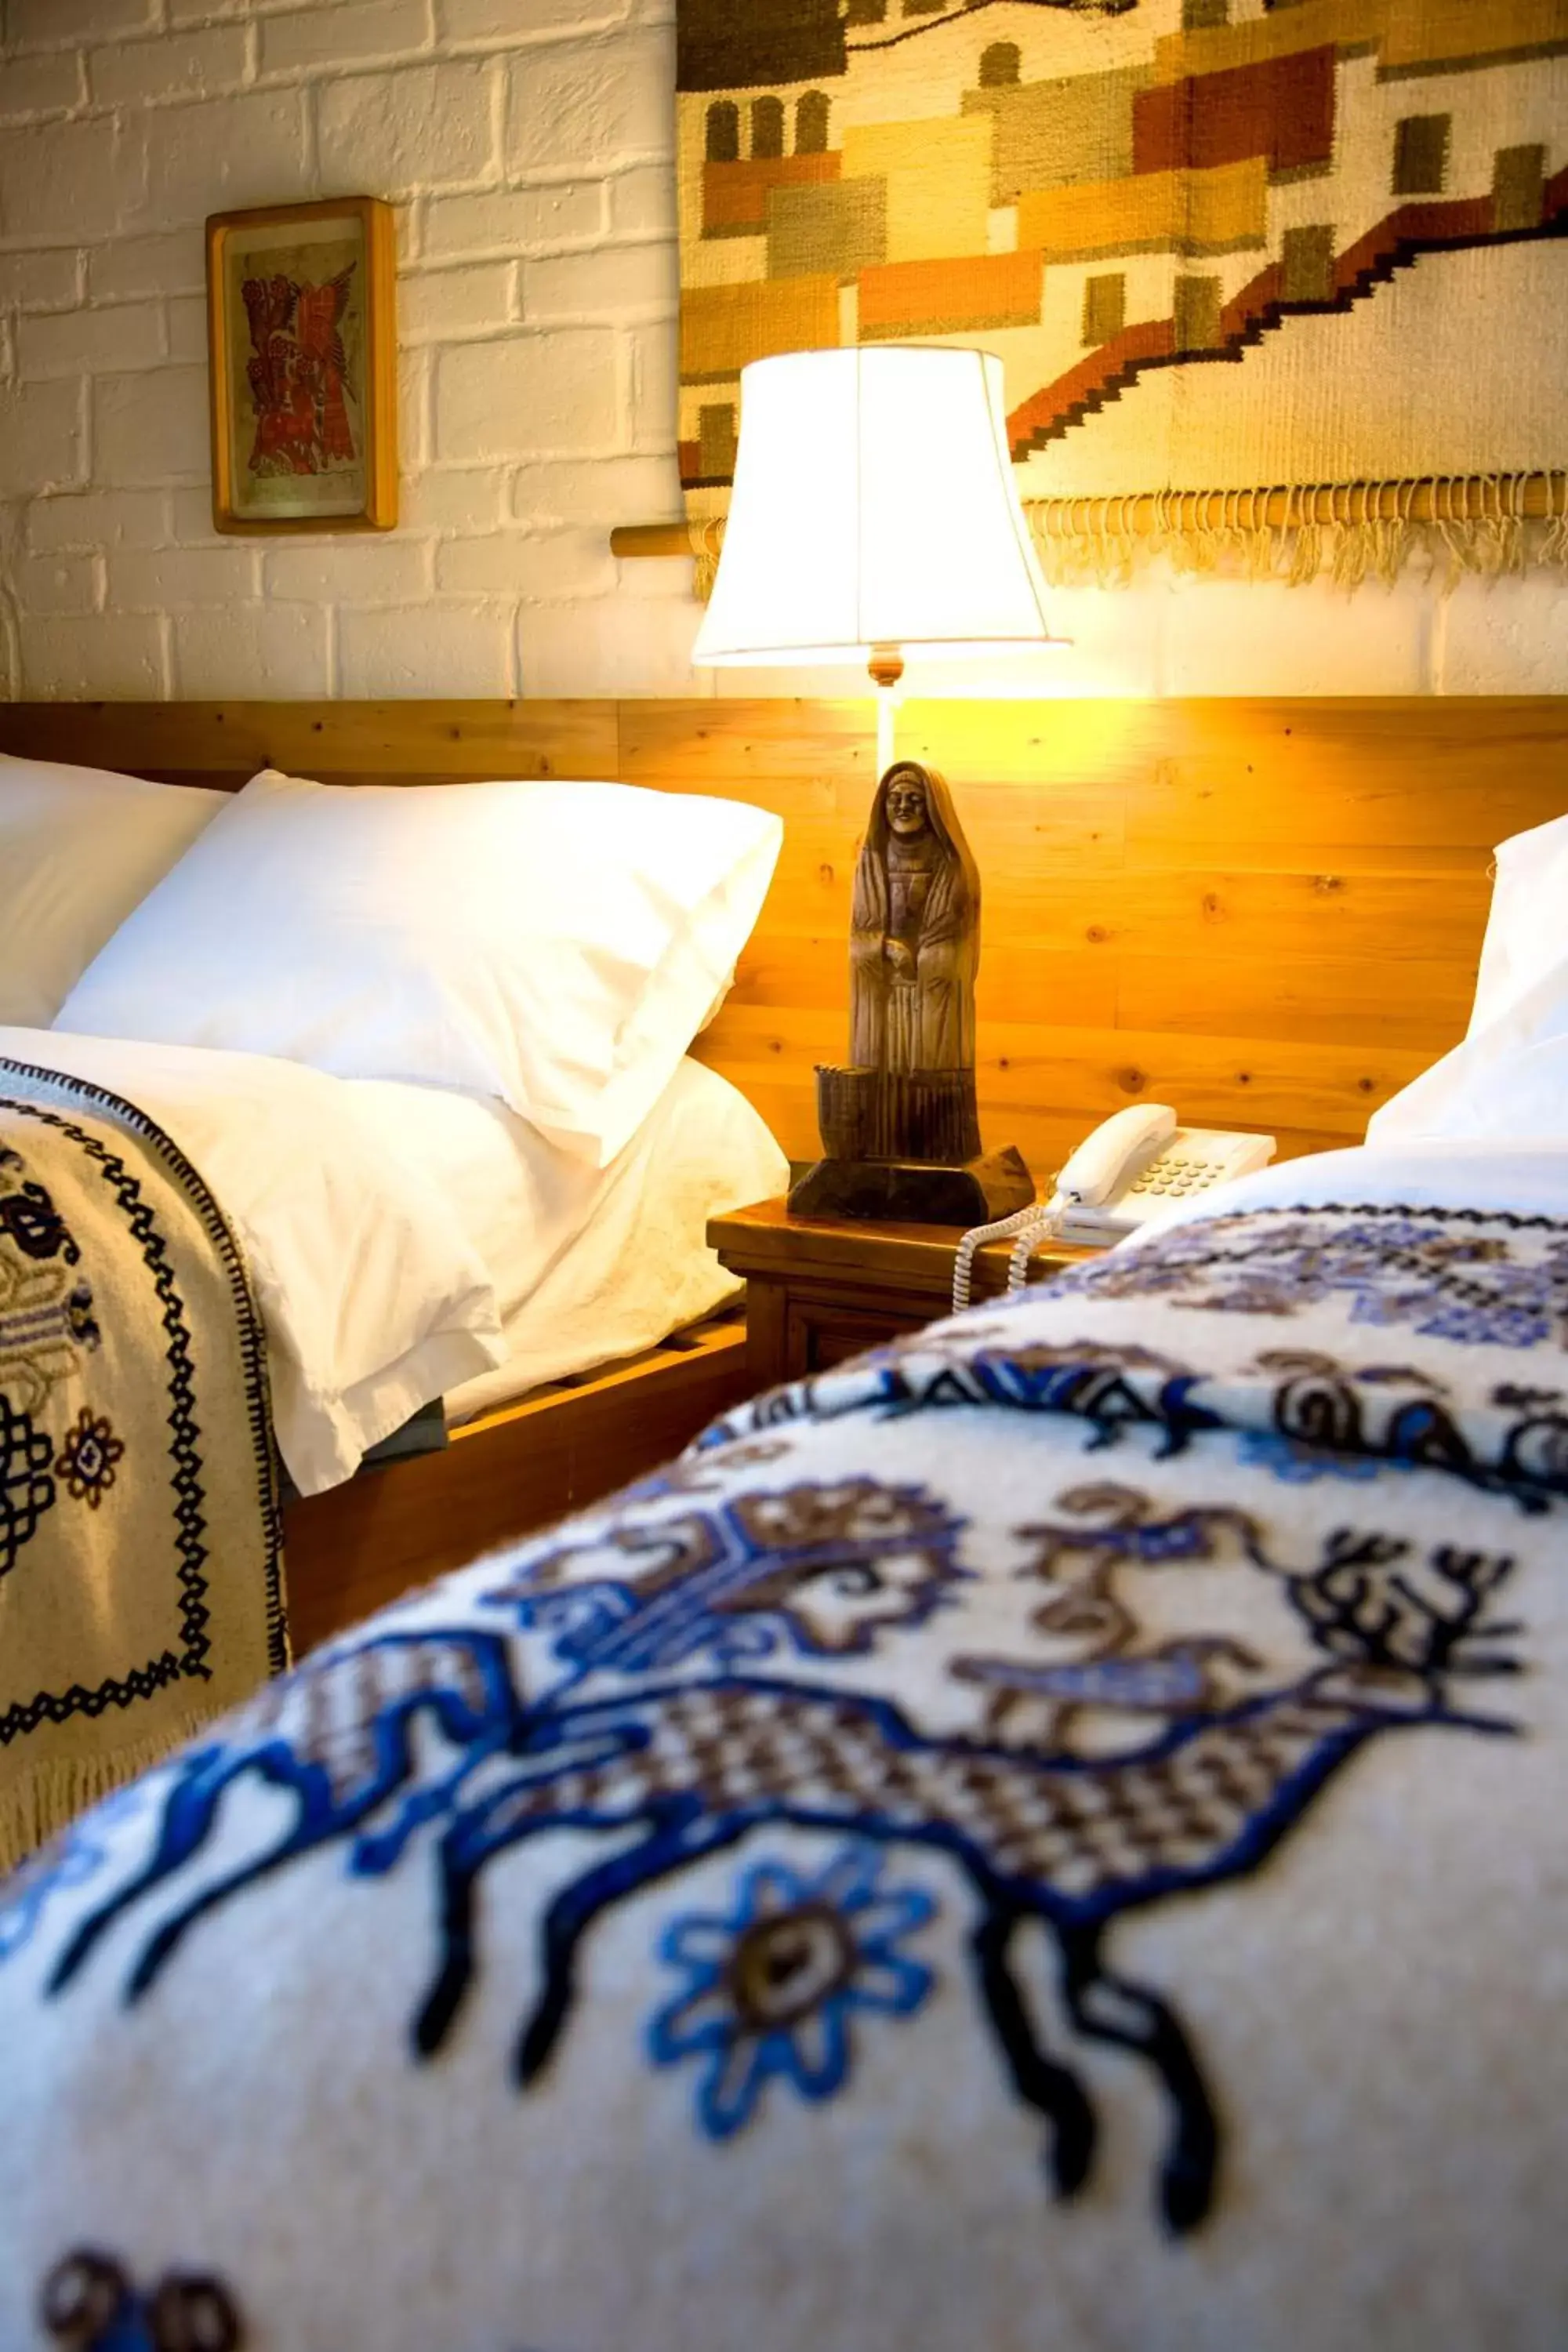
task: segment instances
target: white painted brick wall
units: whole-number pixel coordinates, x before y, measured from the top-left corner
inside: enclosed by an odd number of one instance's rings
[[[650,373],[668,369],[677,289],[671,159],[672,0],[0,0],[0,692],[305,695],[689,689],[693,608],[686,566],[618,567],[607,551],[611,524],[679,512],[669,394],[651,392]],[[398,206],[404,519],[395,534],[235,541],[213,533],[207,504],[203,220],[212,210],[342,191],[385,194]]]
[[[697,618],[684,562],[616,564],[607,551],[611,524],[678,514],[674,385],[677,291],[671,103],[674,0],[0,0],[0,694],[269,696],[707,692],[688,662]],[[398,206],[404,519],[395,534],[235,541],[212,531],[207,486],[203,219],[213,210],[353,191],[383,194]],[[1466,583],[1448,600],[1416,580],[1357,594],[1153,577],[1130,592],[1061,594],[1055,614],[1075,646],[995,684],[1062,693],[1568,690],[1568,593],[1547,579]],[[843,672],[811,678],[723,677],[720,690],[844,689]]]

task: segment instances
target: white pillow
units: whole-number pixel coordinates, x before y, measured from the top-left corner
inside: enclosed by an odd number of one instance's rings
[[[224,793],[166,785],[113,772],[0,754],[0,1024],[47,1027],[81,973],[139,901],[157,884],[231,797]]]
[[[1474,1037],[1509,1011],[1560,961],[1568,935],[1568,818],[1567,814],[1506,841],[1495,852],[1495,881],[1468,1034]]]
[[[625,1145],[665,1087],[756,921],[783,837],[778,817],[738,803],[603,782],[490,782],[433,787],[326,787],[267,770],[254,780],[105,948],[59,1012],[62,1029],[280,1055],[341,1076],[414,1080],[500,1097],[553,1140],[603,1166]]]
[[[1568,1150],[1568,960],[1552,964],[1484,1028],[1473,1029],[1465,1040],[1380,1108],[1368,1124],[1367,1141],[1380,1148],[1394,1148],[1427,1139],[1484,1141],[1504,1144],[1553,1144]]]

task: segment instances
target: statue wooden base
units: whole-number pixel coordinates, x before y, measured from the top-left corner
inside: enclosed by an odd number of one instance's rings
[[[1016,1149],[982,1154],[973,1071],[967,1069],[890,1073],[874,1069],[817,1067],[818,1123],[826,1152],[790,1192],[791,1213],[969,1227],[1005,1216],[1029,1204],[1036,1195],[1028,1170]]]
[[[958,1166],[887,1160],[846,1160],[829,1156],[818,1160],[791,1190],[787,1204],[792,1214],[947,1225],[963,1229],[995,1221],[1030,1204],[1036,1197],[1034,1181],[1017,1150],[1011,1147]]]

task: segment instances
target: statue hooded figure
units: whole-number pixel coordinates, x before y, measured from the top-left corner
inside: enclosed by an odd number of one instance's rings
[[[980,891],[977,871],[942,777],[911,761],[891,766],[879,785],[856,873],[851,925],[851,1061],[857,1067],[895,1072],[972,1069],[975,1059],[974,976],[978,960]]]

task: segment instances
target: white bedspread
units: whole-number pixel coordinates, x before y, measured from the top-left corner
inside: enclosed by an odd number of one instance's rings
[[[282,1460],[301,1494],[316,1494],[351,1475],[364,1453],[427,1402],[500,1362],[504,1352],[496,1300],[487,1269],[458,1217],[426,1175],[388,1140],[386,1116],[369,1118],[355,1085],[292,1062],[235,1053],[0,1026],[0,1055],[88,1079],[129,1099],[160,1125],[203,1175],[231,1224],[249,1267],[268,1335],[274,1426]],[[463,1101],[411,1087],[376,1089],[405,1098],[408,1118],[440,1118]]]

